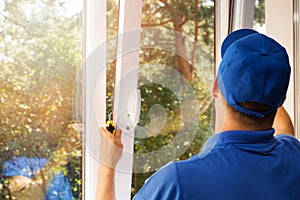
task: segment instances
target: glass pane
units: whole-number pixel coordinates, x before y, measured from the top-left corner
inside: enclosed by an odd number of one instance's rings
[[[139,123],[135,133],[135,139],[132,187],[132,196],[137,192],[147,178],[160,167],[173,160],[186,159],[199,152],[204,142],[213,132],[213,118],[212,99],[210,93],[214,75],[214,1],[204,0],[182,1],[172,0],[164,1],[144,0],[142,12],[142,28],[138,86],[141,92],[141,111]]]
[[[80,138],[81,130],[81,124],[80,84],[81,80],[80,73],[82,59],[81,55],[82,45],[82,1],[74,0],[6,0],[0,2],[0,63],[1,67],[0,78],[0,152],[1,171],[0,199],[8,199],[14,197],[18,199],[39,199],[46,196],[50,199],[58,199],[58,196],[62,196],[66,199],[81,199],[82,185],[81,166],[81,142]]]
[[[117,49],[117,39],[118,29],[119,1],[113,0],[107,0],[106,3],[107,7],[106,9],[107,25],[106,23],[107,30],[106,51],[107,55],[106,76],[106,93],[107,91],[106,100],[106,119],[112,118],[113,97],[115,81],[115,74],[117,55],[116,57]]]

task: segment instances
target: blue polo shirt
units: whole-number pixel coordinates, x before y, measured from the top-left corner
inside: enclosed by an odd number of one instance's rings
[[[219,133],[212,136],[205,144],[201,153],[192,157],[186,161],[171,162],[159,170],[149,178],[141,189],[134,198],[136,200],[239,200],[300,200],[300,144],[298,140],[288,135],[281,135],[274,137],[274,129],[265,131],[228,131]]]

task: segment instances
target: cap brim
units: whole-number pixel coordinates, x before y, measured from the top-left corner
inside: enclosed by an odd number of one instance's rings
[[[257,33],[257,31],[250,29],[241,29],[237,30],[228,35],[224,40],[221,47],[221,57],[223,57],[228,47],[234,42],[242,38],[251,34]]]

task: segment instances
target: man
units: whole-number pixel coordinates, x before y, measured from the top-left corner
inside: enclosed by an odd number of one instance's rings
[[[216,115],[216,133],[205,144],[201,153],[185,161],[171,162],[159,170],[147,180],[145,184],[133,199],[140,200],[162,200],[166,199],[199,200],[205,199],[210,200],[224,199],[229,200],[286,200],[300,199],[300,143],[294,136],[293,126],[287,112],[281,107],[285,99],[290,76],[290,68],[288,56],[284,48],[273,39],[249,29],[242,29],[232,33],[224,40],[221,50],[222,59],[214,85],[212,93],[215,99]],[[121,155],[122,144],[120,131],[114,136],[108,133],[105,129],[101,129],[101,155],[104,162],[100,164],[99,173],[99,184],[97,194],[97,199],[114,199],[114,169],[107,167],[106,163],[114,167]],[[111,154],[105,155],[114,150],[115,157]]]

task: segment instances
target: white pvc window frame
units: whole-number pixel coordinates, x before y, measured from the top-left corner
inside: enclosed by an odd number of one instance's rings
[[[133,99],[137,94],[138,75],[139,57],[141,25],[142,0],[135,0],[133,4],[131,0],[119,0],[119,19],[118,32],[117,55],[116,66],[114,100],[113,111],[114,119],[118,128],[122,129],[122,140],[124,147],[122,157],[116,168],[116,199],[127,200],[131,198],[131,188],[132,172],[134,141],[134,124],[133,119],[138,116],[132,116],[140,114],[134,112],[134,108],[139,105],[137,99]],[[137,105],[133,104],[137,103]]]
[[[84,114],[85,131],[84,150],[84,166],[83,170],[84,176],[84,186],[83,199],[92,200],[96,198],[97,178],[99,163],[99,149],[100,145],[99,126],[105,125],[106,119],[106,37],[106,0],[85,0],[84,29],[85,29],[84,46],[84,103],[85,107]],[[137,91],[138,70],[140,37],[142,0],[136,0],[133,5],[130,0],[119,0],[119,16],[117,52],[113,114],[115,119],[120,119],[125,114],[130,113],[129,107],[135,107],[135,105],[127,105],[133,93]],[[116,199],[121,200],[129,200],[131,195],[131,185],[134,137],[134,131],[130,130],[130,133],[123,130],[122,139],[124,146],[124,153],[117,167],[115,177]]]
[[[243,28],[248,28],[252,29],[253,28],[254,12],[254,4],[255,4],[254,0],[232,0],[231,3],[231,7],[232,15],[230,31],[231,32],[238,29]]]
[[[99,137],[99,126],[105,124],[106,98],[106,84],[105,78],[101,80],[100,77],[106,77],[105,73],[106,59],[105,43],[106,39],[106,0],[85,0],[84,11],[84,48],[83,52],[84,58],[84,78],[84,113],[85,135],[84,141],[83,166],[83,199],[91,200],[95,199],[96,193],[98,168],[99,166],[99,146],[100,142]],[[103,114],[96,117],[95,114],[95,110]],[[100,86],[95,90],[99,80],[101,81]],[[95,92],[97,92],[96,98],[95,96]],[[94,101],[98,101],[95,105]]]
[[[216,72],[221,61],[221,53],[220,55],[221,49],[221,45],[223,41],[228,34],[229,30],[229,26],[230,6],[230,0],[215,0],[215,72]]]

